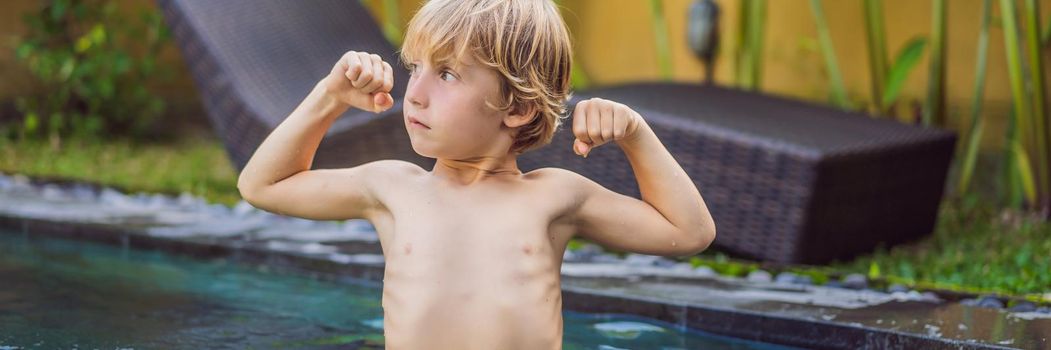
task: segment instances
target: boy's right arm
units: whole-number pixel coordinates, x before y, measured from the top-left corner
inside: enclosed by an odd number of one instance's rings
[[[389,93],[394,85],[392,67],[377,56],[351,51],[344,55],[327,76],[319,82],[304,100],[261,144],[240,174],[237,186],[243,198],[257,208],[281,214],[320,220],[333,220],[369,217],[370,211],[381,206],[374,192],[374,181],[396,170],[391,161],[374,162],[351,168],[310,170],[318,145],[335,119],[350,107],[379,112],[393,107],[393,100]]]

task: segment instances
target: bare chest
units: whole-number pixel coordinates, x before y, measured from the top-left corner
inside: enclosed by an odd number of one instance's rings
[[[388,202],[389,215],[385,219],[374,222],[379,233],[388,267],[407,272],[459,271],[476,274],[530,274],[557,267],[571,233],[558,219],[565,209],[559,202],[535,192],[515,191],[447,191],[419,189],[407,192],[396,200]]]

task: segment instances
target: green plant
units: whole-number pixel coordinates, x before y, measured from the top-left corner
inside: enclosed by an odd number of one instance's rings
[[[164,110],[164,101],[149,90],[143,82],[156,82],[170,77],[170,71],[157,64],[157,58],[168,38],[168,33],[157,10],[144,10],[135,21],[118,12],[115,1],[50,0],[36,11],[23,15],[28,34],[18,39],[15,50],[17,56],[43,88],[43,93],[17,97],[16,106],[23,117],[20,137],[34,137],[46,134],[55,145],[65,135],[75,134],[85,137],[94,137],[105,131],[140,137]]]
[[[739,45],[736,58],[736,77],[738,86],[750,90],[757,90],[761,87],[763,47],[766,11],[766,0],[742,0],[739,20],[738,39]]]
[[[989,31],[991,15],[991,0],[983,0],[980,28],[977,47],[977,61],[975,69],[975,83],[970,112],[970,129],[966,134],[962,135],[960,144],[964,146],[961,168],[957,184],[958,195],[966,192],[970,184],[974,171],[980,144],[984,131],[984,120],[981,116],[987,66]]]
[[[663,5],[663,0],[650,0],[650,6],[651,14],[658,62],[663,80],[671,80],[673,71],[671,60],[667,27],[664,16]]]
[[[877,112],[881,114],[885,114],[886,110],[881,102],[884,101],[883,95],[884,85],[884,81],[887,76],[888,57],[887,57],[882,6],[882,0],[863,0],[863,7],[865,16],[866,34],[869,58],[870,78],[872,86],[872,101],[877,104]]]
[[[915,37],[908,41],[900,50],[892,63],[888,63],[883,23],[882,0],[864,0],[863,6],[866,26],[866,34],[869,57],[870,79],[872,83],[872,102],[878,114],[888,114],[893,110],[905,82],[909,75],[921,58],[928,41],[922,37]]]
[[[1033,170],[1029,161],[1029,152],[1026,147],[1031,145],[1038,149],[1036,154],[1043,154],[1040,148],[1046,147],[1045,140],[1041,140],[1042,131],[1035,130],[1039,124],[1041,127],[1043,116],[1034,115],[1030,105],[1030,91],[1026,89],[1027,84],[1025,72],[1027,66],[1021,51],[1021,41],[1017,24],[1015,3],[1011,0],[1001,0],[1002,23],[1012,97],[1012,117],[1006,146],[1011,155],[1009,171],[1007,177],[1009,206],[1019,207],[1023,204],[1021,200],[1022,195],[1030,206],[1035,206],[1037,202],[1037,189],[1032,177],[1047,173],[1044,169]],[[1045,166],[1047,161],[1039,160],[1037,166]],[[1032,135],[1026,135],[1022,130],[1031,130]]]
[[[838,61],[835,54],[829,29],[820,0],[810,0],[810,5],[814,18],[817,29],[819,42],[827,73],[830,81],[832,102],[837,106],[844,109],[848,109],[851,107],[839,68]]]
[[[922,289],[950,290],[981,294],[992,293],[1016,295],[1038,300],[1040,295],[1051,291],[1051,274],[1046,273],[1051,267],[1051,261],[1040,255],[1051,249],[1051,224],[1030,213],[1014,210],[1000,210],[990,202],[976,201],[969,204],[963,201],[952,200],[943,202],[935,231],[929,236],[918,241],[889,248],[881,248],[872,254],[860,257],[850,262],[831,265],[833,270],[843,273],[851,272],[866,273],[873,278],[881,278],[890,283],[900,283]]]
[[[401,27],[401,23],[398,0],[383,0],[383,17],[382,30],[387,40],[395,46],[400,46],[403,39],[403,33]]]
[[[899,52],[892,64],[889,72],[883,85],[884,90],[881,95],[882,100],[878,100],[878,106],[881,111],[890,111],[897,102],[898,98],[906,80],[922,56],[927,43],[926,39],[922,37],[915,37],[905,44]]]
[[[1024,13],[1028,58],[1028,72],[1032,106],[1031,113],[1033,138],[1036,150],[1035,155],[1037,160],[1036,164],[1039,204],[1044,211],[1048,211],[1048,193],[1051,189],[1051,169],[1048,164],[1049,148],[1048,124],[1045,113],[1045,88],[1043,63],[1039,18],[1040,12],[1037,0],[1026,0]]]
[[[944,121],[944,88],[945,66],[945,43],[946,21],[946,0],[932,0],[932,20],[931,47],[929,61],[928,92],[923,109],[922,120],[924,125],[942,125]]]

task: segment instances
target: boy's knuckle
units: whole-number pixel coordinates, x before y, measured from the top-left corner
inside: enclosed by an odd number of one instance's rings
[[[578,125],[574,125],[572,129],[575,136],[580,137],[585,136],[587,135],[587,131],[585,127]]]

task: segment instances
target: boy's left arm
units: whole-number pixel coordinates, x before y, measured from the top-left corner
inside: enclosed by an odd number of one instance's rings
[[[715,237],[715,224],[704,201],[694,183],[663,145],[640,115],[629,107],[612,101],[595,98],[578,103],[573,113],[574,152],[585,157],[591,149],[612,141],[619,145],[631,164],[640,189],[642,200],[611,191],[587,179],[576,217],[580,233],[585,237],[611,248],[654,255],[681,256],[695,254],[707,248]]]

